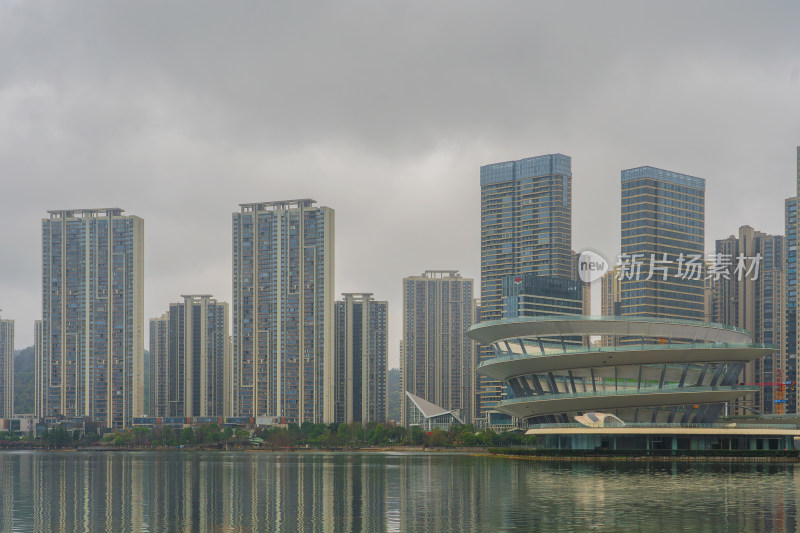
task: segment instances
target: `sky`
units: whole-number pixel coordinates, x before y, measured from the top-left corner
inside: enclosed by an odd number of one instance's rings
[[[478,282],[480,274],[480,165],[552,153],[570,155],[573,175],[573,248],[593,248],[613,259],[620,249],[620,170],[647,165],[706,178],[706,249],[746,224],[765,232],[783,234],[783,199],[795,194],[796,148],[800,142],[800,4],[789,2],[397,2],[76,2],[0,0],[0,307],[3,318],[15,320],[17,349],[33,344],[33,321],[41,316],[41,219],[53,209],[119,207],[145,220],[145,320],[159,316],[183,294],[204,293],[231,302],[231,215],[243,203],[311,198],[336,210],[335,292],[370,292],[390,305],[390,367],[398,367],[402,323],[401,278],[432,269],[457,269]]]

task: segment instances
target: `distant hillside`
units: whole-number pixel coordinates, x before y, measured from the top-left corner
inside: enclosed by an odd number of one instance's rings
[[[15,351],[14,372],[14,413],[34,413],[34,384],[35,370],[34,347],[31,346],[20,350]]]
[[[144,405],[145,413],[150,413],[150,399],[149,395],[150,389],[150,355],[148,350],[144,350],[143,366],[144,376],[144,384],[143,388],[144,396]]]
[[[388,415],[389,419],[399,423],[401,419],[401,413],[400,409],[402,397],[401,386],[401,376],[400,369],[395,368],[388,371],[387,399]]]

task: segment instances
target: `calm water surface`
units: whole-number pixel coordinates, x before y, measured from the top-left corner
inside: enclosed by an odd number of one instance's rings
[[[229,453],[157,452],[0,452],[0,531],[404,531],[797,531],[800,502],[800,465],[740,463],[596,463],[540,462],[454,454],[363,453],[359,454],[233,452]]]

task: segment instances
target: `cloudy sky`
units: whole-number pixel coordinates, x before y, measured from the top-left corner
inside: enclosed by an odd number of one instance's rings
[[[479,167],[484,164],[557,152],[573,157],[573,246],[592,247],[613,258],[619,250],[619,170],[646,164],[707,178],[707,248],[745,223],[771,233],[783,233],[783,202],[795,189],[796,148],[800,143],[800,7],[794,3],[685,2],[427,2],[59,2],[0,1],[0,307],[4,318],[16,319],[17,349],[33,343],[33,321],[41,316],[41,219],[48,209],[118,206],[145,219],[146,318],[158,316],[183,293],[210,293],[225,301],[231,300],[231,214],[241,203],[310,197],[336,210],[336,292],[370,291],[390,302],[390,366],[397,366],[401,321],[401,279],[428,269],[460,269],[465,276],[479,278]]]

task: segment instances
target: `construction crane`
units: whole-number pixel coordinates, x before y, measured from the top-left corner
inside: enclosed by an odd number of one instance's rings
[[[769,386],[776,387],[773,402],[776,406],[777,414],[781,415],[784,414],[786,402],[785,396],[786,386],[796,384],[792,381],[781,381],[781,371],[778,370],[778,381],[772,382],[744,383],[744,385],[767,387]]]

